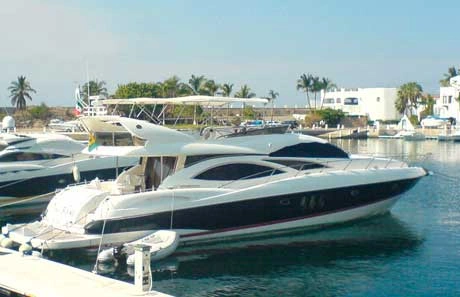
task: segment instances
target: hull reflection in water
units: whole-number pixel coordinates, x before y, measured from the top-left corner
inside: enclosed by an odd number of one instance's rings
[[[326,229],[305,231],[290,235],[234,241],[227,241],[213,244],[186,246],[180,247],[172,257],[156,262],[152,262],[152,270],[156,280],[171,278],[170,272],[175,272],[175,278],[191,278],[233,274],[240,275],[255,272],[276,270],[291,265],[323,265],[358,257],[362,259],[377,257],[384,258],[395,256],[417,248],[423,241],[423,237],[411,230],[407,225],[390,214],[371,219],[363,220]],[[63,251],[51,253],[50,257],[57,261],[79,266],[84,269],[91,270],[94,264],[96,255],[85,253],[81,250],[70,252]],[[98,267],[100,272],[125,281],[132,281],[132,271],[124,263],[120,263],[115,266],[111,265]]]
[[[183,247],[177,250],[175,257],[181,265],[179,270],[182,274],[187,271],[196,276],[195,268],[187,268],[188,263],[199,262],[201,272],[208,267],[213,270],[212,274],[216,274],[216,268],[221,266],[223,273],[228,273],[229,264],[237,269],[243,262],[252,267],[256,263],[263,263],[267,266],[296,264],[300,261],[305,263],[318,262],[325,262],[341,258],[390,255],[400,253],[407,249],[413,249],[423,242],[423,238],[411,230],[406,224],[390,214],[350,223],[326,229],[310,230],[291,235],[262,238],[255,240],[227,241],[210,245]],[[208,265],[200,262],[209,260],[214,264]],[[247,271],[248,267],[244,267],[243,270]],[[245,258],[251,260],[246,262]]]

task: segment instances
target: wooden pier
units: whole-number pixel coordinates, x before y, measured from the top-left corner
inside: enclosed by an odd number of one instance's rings
[[[165,297],[169,295],[154,291],[143,292],[130,283],[119,281],[66,265],[35,256],[27,256],[15,251],[0,248],[0,296],[65,297],[89,296],[106,297],[148,296]]]

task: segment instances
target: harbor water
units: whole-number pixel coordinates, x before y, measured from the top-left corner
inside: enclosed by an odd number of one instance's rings
[[[175,296],[460,296],[460,143],[429,141],[409,141],[390,139],[369,139],[365,140],[342,140],[335,143],[350,153],[372,154],[402,158],[415,165],[423,166],[434,174],[424,178],[412,189],[403,195],[389,214],[370,219],[350,223],[321,230],[312,230],[289,235],[260,238],[244,241],[229,241],[206,246],[181,247],[174,256],[157,263],[152,263],[154,289]],[[93,270],[96,254],[61,252],[50,255],[51,259],[87,270]],[[100,267],[110,277],[133,282],[132,272],[124,264],[116,267]]]

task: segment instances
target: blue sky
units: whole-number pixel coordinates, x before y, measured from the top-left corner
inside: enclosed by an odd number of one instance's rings
[[[279,92],[278,105],[305,105],[304,95],[296,90],[296,81],[302,73],[311,73],[323,77],[328,77],[342,87],[396,87],[408,81],[418,81],[428,92],[439,93],[439,80],[451,65],[460,66],[460,38],[459,34],[460,1],[273,1],[264,0],[226,1],[56,1],[49,0],[35,1],[17,0],[1,3],[0,16],[0,106],[9,105],[7,86],[19,75],[25,75],[37,91],[33,103],[66,106],[73,106],[73,93],[76,85],[84,83],[88,63],[90,78],[106,80],[110,92],[114,92],[118,84],[133,81],[159,81],[175,74],[186,82],[192,74],[213,78],[220,83],[234,83],[236,88],[247,83],[258,96],[266,96],[271,88]]]

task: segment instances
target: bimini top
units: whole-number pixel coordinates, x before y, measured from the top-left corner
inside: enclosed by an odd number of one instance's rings
[[[227,104],[234,103],[245,103],[249,104],[258,103],[267,104],[269,99],[261,98],[239,98],[233,97],[211,96],[195,95],[197,96],[189,96],[169,98],[141,98],[119,99],[110,99],[100,100],[100,103],[104,105],[131,105],[135,104],[140,105],[153,105],[157,104],[174,105],[190,105],[213,106],[223,106]]]
[[[309,142],[311,151],[326,150],[331,150],[330,157],[349,157],[346,153],[321,139],[301,134],[280,134],[260,135],[210,140],[197,140],[192,136],[182,132],[140,120],[122,117],[85,117],[81,120],[90,133],[91,137],[88,147],[82,151],[87,154],[109,156],[129,156],[134,157],[157,156],[199,155],[210,154],[260,154],[278,156],[285,154],[293,156],[307,148],[297,146]]]

